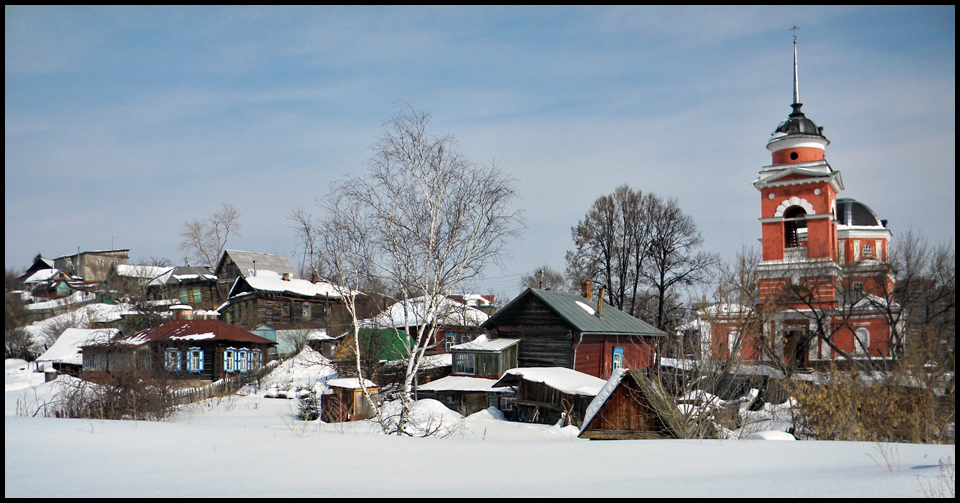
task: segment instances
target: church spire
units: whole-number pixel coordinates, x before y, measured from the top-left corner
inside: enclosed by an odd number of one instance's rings
[[[796,30],[801,29],[797,26],[793,26],[790,30],[794,31],[794,40],[793,44],[794,46],[793,85],[793,101],[792,106],[794,110],[790,115],[792,117],[804,116],[800,110],[801,104],[799,99],[798,80],[797,46],[797,37]]]

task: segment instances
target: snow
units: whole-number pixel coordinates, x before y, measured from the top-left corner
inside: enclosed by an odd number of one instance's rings
[[[764,440],[787,441],[795,441],[796,439],[792,434],[781,431],[764,431],[760,432],[752,433],[746,436],[746,440]]]
[[[215,338],[217,334],[211,333],[204,333],[200,334],[194,334],[183,336],[171,336],[170,339],[175,340],[203,340]]]
[[[507,422],[495,408],[463,417],[432,400],[417,401],[413,415],[417,428],[436,427],[446,438],[413,438],[381,435],[371,420],[343,423],[297,421],[297,401],[265,398],[263,390],[183,407],[171,420],[162,422],[80,420],[17,416],[16,402],[36,404],[49,398],[57,382],[74,382],[66,375],[49,384],[23,360],[5,361],[5,497],[450,497],[451,493],[479,497],[785,497],[923,497],[925,487],[937,482],[940,459],[955,458],[954,445],[880,444],[869,442],[714,440],[649,440],[593,441],[576,438],[577,428]],[[265,380],[275,383],[291,378],[309,381],[328,370],[315,370],[305,360],[317,355],[303,352],[274,370]],[[452,455],[461,469],[441,477],[414,476],[398,467],[429,463],[444,471]],[[890,469],[877,463],[884,448],[895,460]]]
[[[451,346],[451,349],[461,350],[484,351],[488,351],[492,352],[501,351],[515,344],[519,343],[520,339],[498,338],[490,339],[485,335],[481,335],[471,341]]]
[[[585,411],[580,431],[577,433],[581,433],[587,426],[602,406],[610,396],[622,380],[624,375],[626,375],[627,369],[620,368],[613,370],[611,376],[604,385],[598,392]]]
[[[75,291],[75,292],[67,296],[61,298],[24,305],[25,309],[30,310],[37,310],[52,309],[72,304],[94,301],[97,298],[95,293],[80,291]]]
[[[501,379],[509,375],[516,375],[525,380],[543,383],[553,388],[568,394],[574,394],[592,396],[597,395],[606,384],[605,380],[564,367],[526,367],[510,369],[506,371]]]
[[[288,280],[283,280],[281,275],[273,271],[265,270],[258,270],[256,276],[249,276],[244,278],[248,285],[256,290],[263,291],[284,292],[288,292],[308,297],[326,297],[337,298],[341,297],[340,290],[334,285],[328,282],[320,281],[313,283],[307,280],[292,278]]]
[[[511,390],[511,387],[492,388],[497,381],[494,379],[460,376],[447,376],[419,386],[418,389],[425,391],[472,391],[495,392],[507,392]]]
[[[52,346],[37,358],[37,362],[52,362],[77,365],[82,365],[81,347],[89,344],[109,342],[119,333],[119,329],[90,329],[68,328],[59,336]]]
[[[351,389],[372,388],[377,388],[377,385],[368,379],[363,379],[362,384],[359,378],[343,378],[339,379],[331,379],[326,381],[326,385],[329,387],[335,387]]]
[[[117,276],[145,279],[153,279],[171,272],[174,268],[171,266],[153,266],[143,265],[119,264],[116,266]]]
[[[23,281],[24,284],[37,283],[42,282],[48,280],[60,271],[57,269],[41,269],[32,274],[32,275]]]
[[[592,315],[596,312],[595,311],[592,307],[580,301],[576,301],[576,304],[586,311],[588,314]]]
[[[393,304],[386,311],[375,317],[359,321],[362,327],[390,327],[399,328],[409,326],[420,326],[425,323],[428,296],[423,296]],[[477,309],[446,298],[441,298],[436,317],[437,324],[455,326],[479,326],[488,319],[488,315]]]

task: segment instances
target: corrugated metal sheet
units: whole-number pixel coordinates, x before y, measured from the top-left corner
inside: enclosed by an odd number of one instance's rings
[[[522,293],[506,306],[492,316],[483,326],[487,327],[503,313],[508,311],[520,299],[528,295],[535,295],[580,332],[588,334],[611,334],[634,335],[661,337],[666,335],[664,332],[648,324],[613,307],[605,302],[601,315],[596,312],[597,303],[596,299],[590,300],[576,294],[551,291],[530,288]]]
[[[228,256],[238,268],[244,277],[252,276],[251,272],[254,268],[253,262],[256,261],[256,270],[270,270],[281,274],[286,273],[290,273],[292,278],[298,278],[297,272],[286,257],[278,255],[238,250],[224,250],[224,256]]]

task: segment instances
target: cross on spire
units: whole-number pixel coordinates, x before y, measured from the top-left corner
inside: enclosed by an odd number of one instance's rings
[[[794,108],[794,111],[791,116],[803,115],[800,111],[800,107],[798,79],[797,47],[797,36],[796,31],[801,28],[795,25],[790,30],[794,32],[794,73],[793,100],[792,108]]]

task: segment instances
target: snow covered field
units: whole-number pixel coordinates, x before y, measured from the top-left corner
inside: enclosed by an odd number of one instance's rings
[[[28,372],[23,362],[7,360],[5,384],[5,497],[66,496],[70,497],[305,496],[479,496],[764,497],[922,497],[938,484],[939,460],[955,459],[955,446],[843,442],[748,440],[671,440],[593,441],[576,439],[576,429],[505,422],[486,410],[464,418],[431,400],[421,401],[422,418],[442,419],[448,438],[398,438],[376,434],[369,423],[331,424],[295,420],[296,400],[265,398],[262,393],[209,401],[186,408],[169,422],[67,420],[17,416],[17,402],[42,400],[49,396],[52,383],[44,384],[42,374]]]

